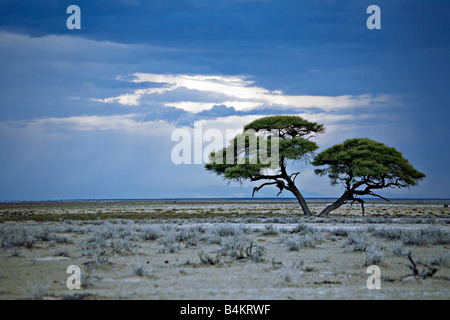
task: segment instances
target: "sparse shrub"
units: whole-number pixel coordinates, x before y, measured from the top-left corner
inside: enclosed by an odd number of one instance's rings
[[[427,238],[429,244],[434,245],[446,245],[450,244],[450,233],[449,231],[442,228],[432,226],[427,228],[423,229],[422,233],[425,238]]]
[[[296,280],[299,276],[303,275],[303,261],[298,262],[300,263],[294,263],[290,266],[283,265],[283,266],[280,271],[281,276],[284,281],[290,283]]]
[[[127,226],[125,230],[124,228],[126,227],[121,227],[121,229],[117,234],[116,232],[113,238],[116,238],[127,239],[131,241],[140,240],[137,234],[136,230],[133,229],[133,226]]]
[[[380,229],[376,229],[373,233],[374,236],[381,237],[390,240],[400,240],[402,237],[403,233],[401,229],[395,228],[378,228]]]
[[[307,234],[306,236],[298,238],[300,239],[300,245],[302,248],[305,247],[314,247],[318,244],[323,240],[323,235],[321,234],[314,235],[310,234]]]
[[[274,224],[268,224],[270,225],[266,225],[264,229],[262,230],[261,235],[271,236],[274,235],[278,235],[279,233],[279,231],[272,225]]]
[[[214,233],[208,233],[205,239],[208,244],[221,244],[221,238],[218,234]]]
[[[164,224],[160,227],[160,230],[165,233],[171,233],[173,231],[174,227],[172,225]]]
[[[397,228],[385,228],[377,229],[373,234],[376,236],[385,238],[389,240],[401,240],[404,245],[414,245],[418,246],[429,245],[445,245],[450,243],[450,236],[449,232],[441,228],[435,227],[430,227],[426,228],[417,229],[409,230],[404,230]]]
[[[345,229],[341,228],[336,228],[332,230],[331,233],[333,236],[346,237],[347,237],[348,233],[349,232]]]
[[[228,256],[235,260],[244,259],[249,259],[253,261],[258,262],[263,261],[263,257],[265,253],[263,245],[255,246],[253,241],[250,237],[242,236],[237,237],[229,237],[222,241],[222,245],[219,249],[219,253],[223,256]]]
[[[133,274],[138,277],[143,277],[145,274],[145,270],[143,265],[137,265],[139,266],[135,266],[133,270]]]
[[[189,229],[193,232],[198,233],[202,233],[200,234],[206,233],[207,229],[207,227],[203,225],[197,225],[192,227]]]
[[[319,232],[321,233],[311,234],[306,234],[301,236],[299,235],[293,235],[285,237],[282,241],[289,251],[297,251],[301,248],[308,247],[314,247],[322,241],[323,241],[325,237],[325,233]]]
[[[114,225],[109,222],[104,222],[104,223],[102,226],[101,224],[98,231],[97,229],[97,234],[104,239],[109,239],[113,237],[115,233],[119,232],[119,231],[116,225]]]
[[[439,270],[439,266],[437,265],[433,265],[426,261],[422,261],[419,257],[415,262],[410,251],[407,256],[408,259],[410,263],[411,264],[407,266],[413,271],[413,275],[419,277],[423,279],[430,277],[433,277]]]
[[[93,259],[93,262],[98,266],[103,265],[101,264],[110,263],[106,254],[106,250],[102,250],[98,249],[94,251],[93,251],[91,255]]]
[[[1,247],[8,249],[19,247],[32,248],[35,244],[37,240],[37,236],[34,228],[26,225],[21,225],[14,223],[7,223],[3,225],[0,225],[0,235]]]
[[[312,227],[311,227],[304,223],[299,223],[292,231],[292,233],[296,233],[303,234],[308,233],[312,233],[316,230]]]
[[[98,265],[108,262],[108,259],[106,254],[107,244],[106,240],[102,236],[98,234],[94,234],[84,240],[82,244],[82,254],[93,258],[95,264]]]
[[[95,275],[94,277],[96,271],[91,266],[87,268],[83,268],[81,271],[81,285],[83,289],[87,289],[93,286],[94,279]]]
[[[65,249],[59,249],[55,250],[51,253],[55,256],[65,257],[69,257],[69,251]]]
[[[364,252],[372,243],[363,232],[359,231],[353,231],[348,234],[346,244],[345,243],[345,248],[349,251],[360,252]]]
[[[132,253],[132,248],[136,246],[135,242],[134,241],[127,238],[114,238],[110,243],[112,250],[112,252],[117,253],[128,254]]]
[[[383,252],[374,245],[371,245],[367,250],[365,254],[365,266],[376,265],[380,264],[384,260],[384,256]]]
[[[428,245],[445,245],[450,243],[450,239],[449,232],[436,227],[431,227],[427,228],[423,228],[418,230],[407,230],[403,232],[402,237],[403,243],[406,245],[415,245],[419,246]]]
[[[241,230],[231,225],[227,224],[225,225],[220,225],[215,228],[215,232],[220,236],[222,237],[233,236],[237,235],[241,233]]]
[[[75,227],[71,225],[67,225],[69,226],[64,226],[60,228],[58,232],[63,233],[72,233],[77,231]]]
[[[142,231],[142,238],[145,240],[155,240],[159,238],[160,236],[160,232],[156,229],[152,227],[145,227]]]
[[[214,265],[220,262],[220,254],[218,253],[217,252],[215,257],[212,257],[208,254],[202,251],[201,251],[197,253],[199,254],[198,255],[202,264],[209,265]]]
[[[299,237],[297,236],[289,236],[291,237],[287,237],[283,240],[283,244],[287,247],[288,251],[298,251],[300,248]]]
[[[405,248],[403,244],[404,243],[400,243],[402,242],[391,245],[390,249],[391,253],[395,256],[400,256],[404,255],[404,252]]]
[[[264,246],[260,244],[255,247],[251,248],[249,253],[250,253],[248,257],[251,260],[255,262],[260,262],[264,261],[264,255],[266,254]]]
[[[185,243],[185,246],[188,247],[192,246],[196,246],[198,241],[199,236],[196,230],[194,229],[180,229],[175,235],[176,242],[177,241],[181,243]]]
[[[86,228],[82,228],[84,227],[80,228],[75,231],[77,235],[78,234],[85,234],[89,232],[90,231]]]
[[[163,244],[165,248],[167,248],[170,253],[173,253],[177,251],[178,248],[179,250],[179,244],[177,240],[175,235],[171,233],[168,234],[166,234],[161,240],[162,245]]]
[[[428,263],[431,265],[435,266],[444,267],[448,267],[449,265],[449,256],[448,251],[441,249],[440,249],[432,252],[431,256]]]
[[[240,225],[239,228],[239,233],[249,234],[255,231],[255,228],[251,228],[247,226],[243,225]]]
[[[235,259],[243,259],[247,256],[246,252],[248,248],[253,244],[249,237],[242,236],[240,237],[232,237],[234,238],[228,237],[222,241],[222,245],[219,250],[220,254],[224,256],[229,256]]]
[[[55,236],[48,238],[51,240],[49,241],[54,241],[59,244],[66,244],[71,243],[70,239],[64,236],[56,235]]]

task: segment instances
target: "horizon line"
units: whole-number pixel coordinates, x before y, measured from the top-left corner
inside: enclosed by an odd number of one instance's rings
[[[174,197],[172,198],[71,198],[63,199],[29,200],[0,200],[0,203],[19,202],[66,202],[97,201],[160,201],[195,200],[199,201],[212,200],[248,200],[252,201],[265,200],[263,201],[271,200],[292,201],[296,202],[298,200],[294,197],[263,197],[259,198],[245,197],[180,197],[178,198]],[[396,201],[401,200],[418,201],[422,200],[435,201],[443,201],[450,200],[450,198],[418,198],[420,197],[412,198],[391,198],[387,201],[381,199],[370,197],[362,197],[359,199],[367,200],[388,202],[393,200]],[[339,197],[305,197],[305,200],[337,200]]]

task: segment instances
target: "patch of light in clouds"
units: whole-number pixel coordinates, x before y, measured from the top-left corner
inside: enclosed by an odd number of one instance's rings
[[[314,108],[329,112],[330,111],[394,103],[392,96],[385,94],[372,94],[329,96],[295,95],[287,95],[279,90],[271,91],[262,87],[255,86],[253,82],[242,76],[208,75],[167,74],[135,73],[133,80],[125,80],[134,83],[147,83],[160,84],[159,88],[138,89],[131,93],[95,100],[100,102],[109,103],[116,102],[123,105],[134,106],[139,105],[144,97],[156,94],[167,94],[166,101],[162,104],[167,107],[173,107],[193,113],[209,110],[216,105],[225,105],[233,108],[238,111],[246,111],[275,107],[285,110],[302,111]],[[178,98],[170,95],[176,90],[182,88],[204,94],[209,101],[192,101]]]

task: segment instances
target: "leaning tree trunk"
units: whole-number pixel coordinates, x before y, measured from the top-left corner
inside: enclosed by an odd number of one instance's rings
[[[353,195],[350,192],[346,191],[341,197],[332,204],[328,206],[324,209],[322,211],[319,215],[319,217],[323,217],[326,216],[332,211],[338,208],[344,204],[347,200],[353,199]]]
[[[282,157],[281,160],[280,164],[281,178],[285,180],[287,183],[287,185],[284,184],[284,182],[278,183],[277,185],[280,190],[280,194],[284,188],[285,189],[286,189],[293,193],[294,195],[297,199],[302,209],[305,216],[311,216],[312,214],[304,198],[298,189],[295,185],[295,178],[298,174],[294,174],[290,176],[287,174],[286,169],[284,162],[284,157]],[[292,179],[293,175],[295,177]]]
[[[311,216],[312,214],[305,200],[299,190],[295,187],[290,191],[294,194],[298,201],[303,211],[305,216]]]

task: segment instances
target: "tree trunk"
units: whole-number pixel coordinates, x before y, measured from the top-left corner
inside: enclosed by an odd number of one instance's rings
[[[311,216],[312,214],[305,200],[299,190],[296,187],[291,190],[291,191],[296,197],[302,209],[305,216]]]
[[[284,157],[282,157],[280,163],[280,168],[282,179],[284,179],[287,183],[287,187],[285,184],[280,190],[281,193],[282,188],[289,190],[290,191],[294,194],[298,201],[302,209],[305,216],[311,216],[312,214],[305,200],[302,195],[298,189],[295,185],[294,180],[291,179],[292,176],[290,176],[287,174],[285,165],[284,161]]]
[[[361,199],[357,198],[353,198],[354,201],[358,201],[361,205],[362,215],[364,218],[365,210],[364,205],[364,201]]]
[[[345,201],[349,200],[349,199],[353,198],[351,194],[347,190],[341,197],[332,204],[328,206],[324,209],[322,211],[319,215],[319,217],[323,217],[326,216],[332,211],[338,208],[345,203]]]

